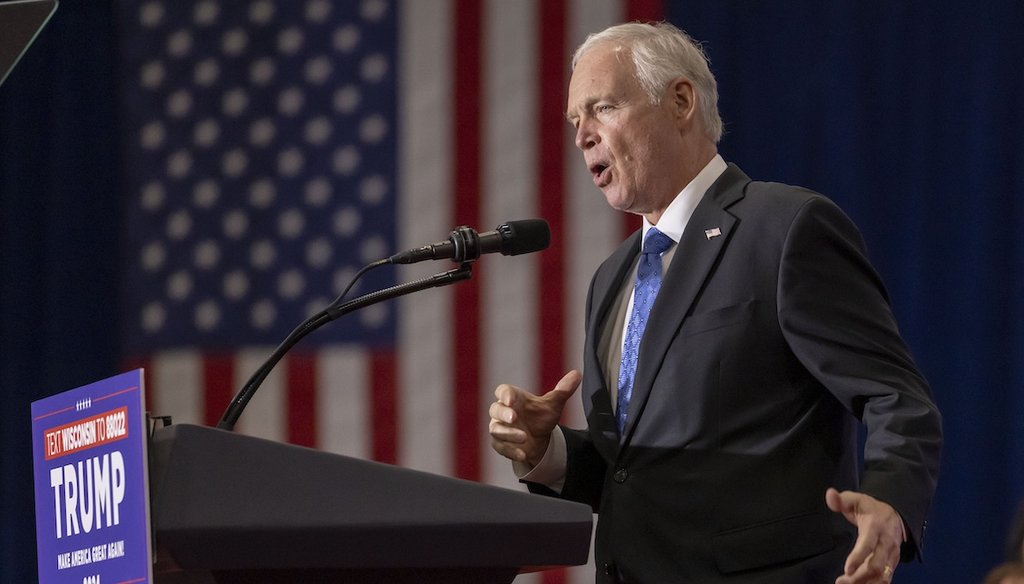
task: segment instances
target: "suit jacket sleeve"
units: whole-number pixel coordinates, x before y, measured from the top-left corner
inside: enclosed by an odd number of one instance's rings
[[[561,492],[557,492],[543,485],[533,482],[523,481],[531,492],[570,500],[590,505],[595,513],[599,512],[600,504],[607,464],[597,449],[586,430],[571,429],[565,426],[560,426],[566,442],[567,463],[565,481]],[[586,313],[588,320],[591,313],[594,283],[592,281],[588,290],[586,305]]]
[[[561,427],[566,441],[567,459],[566,479],[561,493],[557,493],[545,486],[527,482],[528,489],[532,492],[566,499],[590,505],[595,513],[600,512],[600,503],[607,464],[595,447],[586,430],[577,430]]]
[[[920,555],[927,514],[936,484],[942,439],[941,418],[926,383],[901,338],[881,280],[868,261],[861,236],[854,225],[834,204],[822,197],[812,197],[797,212],[784,244],[778,283],[778,317],[783,334],[797,358],[832,394],[862,421],[867,430],[861,491],[893,506],[903,517],[910,539],[902,550],[904,560]]]

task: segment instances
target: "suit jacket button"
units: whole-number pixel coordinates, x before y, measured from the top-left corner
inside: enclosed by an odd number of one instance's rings
[[[603,565],[603,573],[606,575],[616,575],[615,565],[610,562],[605,562]]]
[[[624,483],[628,477],[628,471],[624,468],[620,468],[615,471],[613,476],[613,480],[617,483]]]

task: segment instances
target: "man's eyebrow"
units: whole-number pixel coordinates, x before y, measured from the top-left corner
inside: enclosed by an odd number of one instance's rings
[[[580,108],[585,112],[591,111],[595,105],[599,100],[595,98],[590,98],[583,103],[581,107],[574,111],[579,111]],[[564,114],[566,119],[570,124],[574,124],[575,122],[580,116],[578,113],[568,111]]]

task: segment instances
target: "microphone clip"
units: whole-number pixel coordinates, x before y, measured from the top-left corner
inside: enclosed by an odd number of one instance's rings
[[[461,226],[454,229],[451,233],[449,239],[453,246],[453,254],[451,258],[454,262],[462,264],[476,261],[481,255],[480,237],[477,231],[467,226]]]

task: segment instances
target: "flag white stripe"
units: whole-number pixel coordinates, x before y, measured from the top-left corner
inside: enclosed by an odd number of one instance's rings
[[[247,405],[243,415],[239,417],[236,428],[239,433],[278,441],[287,441],[287,400],[284,369],[285,365],[283,361],[271,371]],[[238,379],[246,379],[262,365],[273,351],[274,347],[255,347],[239,350],[235,358],[235,382],[232,387],[238,386]]]
[[[174,423],[202,424],[204,408],[203,396],[198,389],[202,386],[202,363],[197,353],[190,350],[169,350],[161,353],[152,361],[149,376],[152,385],[150,395],[152,413],[159,416],[168,415],[172,417]]]
[[[400,88],[399,95],[400,159],[399,247],[405,249],[444,239],[451,229],[452,153],[452,8],[450,0],[406,0],[400,4],[399,30]],[[398,463],[404,466],[449,475],[453,473],[452,373],[450,363],[455,344],[451,332],[451,289],[434,289],[401,299],[399,311],[399,430]],[[436,273],[440,266],[431,261],[399,270],[401,282]]]
[[[536,52],[537,46],[536,6],[534,1],[509,2],[501,0],[488,0],[484,9],[483,101],[483,166],[482,221],[488,229],[504,221],[536,216],[537,153],[536,110],[537,82]],[[480,420],[485,431],[488,407],[494,400],[493,390],[500,383],[512,383],[537,392],[537,313],[535,307],[538,262],[535,254],[504,258],[486,258],[477,267],[482,277],[482,375]],[[508,462],[490,449],[484,434],[481,451],[483,480],[493,484],[520,488]]]
[[[570,125],[566,124],[567,131],[565,162],[568,198],[567,203],[568,215],[571,219],[565,227],[568,252],[566,292],[568,300],[565,318],[568,368],[582,368],[585,311],[584,306],[590,278],[599,265],[614,249],[620,239],[621,215],[609,207],[600,191],[594,186],[591,176],[583,161],[581,152],[575,146],[575,136]],[[621,21],[625,12],[622,0],[572,0],[569,5],[567,63],[574,49],[581,44],[589,34]],[[586,427],[580,399],[573,399],[568,424],[580,428]]]
[[[370,458],[372,454],[371,384],[368,359],[363,349],[350,347],[329,347],[319,351],[317,361],[317,405],[316,409],[317,447],[322,450],[360,458]]]

